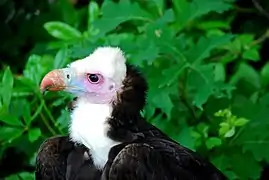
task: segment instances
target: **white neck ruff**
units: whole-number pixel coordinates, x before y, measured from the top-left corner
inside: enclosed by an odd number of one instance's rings
[[[72,112],[71,117],[71,123],[69,129],[71,140],[77,143],[85,145],[89,150],[93,160],[95,167],[102,169],[105,165],[108,159],[108,154],[111,148],[116,145],[121,143],[115,141],[111,139],[107,136],[107,132],[110,126],[107,124],[107,120],[111,115],[112,109],[111,105],[107,104],[92,104],[83,99],[78,99],[76,106]]]

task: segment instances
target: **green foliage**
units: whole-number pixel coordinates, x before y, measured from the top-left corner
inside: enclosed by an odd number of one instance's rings
[[[234,18],[234,2],[223,0],[173,0],[171,6],[167,6],[165,0],[140,1],[120,0],[118,3],[108,0],[100,5],[93,1],[86,7],[81,10],[76,10],[62,1],[62,20],[56,20],[45,22],[43,28],[53,37],[51,41],[42,46],[42,50],[34,48],[26,63],[23,74],[17,75],[7,67],[1,71],[0,94],[0,141],[1,145],[0,154],[4,153],[9,147],[14,147],[27,154],[27,164],[33,165],[37,150],[41,142],[46,138],[54,135],[67,133],[69,116],[65,106],[71,97],[64,93],[49,93],[43,97],[39,91],[39,84],[44,74],[54,68],[62,68],[72,61],[86,56],[99,46],[109,45],[122,47],[129,62],[139,66],[149,82],[148,103],[142,113],[148,121],[157,126],[172,138],[191,149],[200,153],[208,159],[231,179],[259,179],[263,161],[269,163],[269,140],[268,129],[269,95],[266,91],[269,83],[269,63],[264,63],[260,71],[250,63],[262,61],[260,53],[262,41],[253,34],[247,33],[232,33],[231,22]],[[22,172],[8,177],[5,179],[25,179],[33,177],[32,173]],[[269,32],[265,32],[263,39],[267,38]]]
[[[59,22],[48,22],[44,24],[44,27],[48,32],[50,34],[56,38],[63,40],[70,40],[74,39],[81,38],[82,34],[76,29],[65,23]]]

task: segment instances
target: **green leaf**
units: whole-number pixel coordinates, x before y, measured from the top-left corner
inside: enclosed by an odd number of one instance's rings
[[[31,123],[32,118],[31,117],[31,112],[30,105],[26,103],[25,104],[23,107],[22,116],[27,127],[29,128],[29,127]]]
[[[62,128],[60,129],[64,129],[68,127],[70,120],[69,122],[70,118],[70,115],[68,111],[66,110],[61,110],[61,115],[57,118],[56,125],[56,126]]]
[[[101,36],[114,29],[119,25],[124,22],[131,20],[151,21],[152,19],[151,15],[146,11],[139,7],[138,3],[134,2],[135,3],[131,3],[130,0],[122,0],[118,3],[115,3],[111,1],[105,1],[101,8],[102,13],[103,11],[103,16],[99,19],[94,22],[93,26],[101,31],[100,37]]]
[[[173,66],[163,70],[162,75],[163,73],[163,78],[162,82],[159,87],[162,88],[160,87],[166,86],[170,86],[177,81],[180,75],[188,66],[189,65],[184,62],[182,62],[175,66]]]
[[[192,136],[191,128],[190,128],[187,126],[183,128],[177,136],[176,141],[177,139],[177,143],[178,142],[184,146],[192,150],[195,150],[194,146],[195,140]]]
[[[206,37],[212,37],[221,36],[225,35],[225,32],[221,30],[217,29],[211,29],[206,32]]]
[[[210,56],[210,52],[215,48],[219,47],[224,44],[230,42],[233,36],[228,34],[227,34],[223,36],[212,36],[205,38],[207,37],[201,37],[196,44],[191,47],[185,54],[185,55],[187,59],[191,64],[196,63],[194,64],[199,64],[206,58]]]
[[[242,49],[240,39],[239,41],[238,37],[235,37],[233,41],[225,45],[223,48],[229,50],[231,53],[236,55],[236,57],[239,55]]]
[[[237,53],[231,52],[233,53],[228,53],[223,55],[223,56],[219,58],[219,62],[223,63],[224,65],[235,60],[236,60],[236,59],[239,55],[239,53]],[[230,45],[231,44],[227,45],[230,46]]]
[[[233,126],[229,131],[225,133],[224,137],[228,138],[232,137],[235,133],[235,129]]]
[[[215,116],[218,117],[223,117],[230,118],[232,115],[232,111],[231,113],[230,109],[229,109],[225,108],[227,109],[222,109],[214,113]]]
[[[230,164],[229,160],[229,156],[228,158],[225,154],[222,154],[216,157],[212,157],[211,162],[219,169],[223,172],[228,168],[229,168]]]
[[[204,30],[213,29],[229,29],[230,27],[229,23],[225,21],[212,20],[210,21],[206,21],[198,22],[197,27]]]
[[[137,48],[136,53],[135,53],[131,55],[131,58],[135,60],[133,63],[134,64],[139,66],[143,66],[144,62],[148,64],[148,65],[152,65],[152,64],[158,57],[160,49],[156,45],[153,41],[149,41],[148,38],[144,37],[146,38],[139,38],[137,43],[142,45],[139,46],[139,51]]]
[[[89,31],[92,26],[92,23],[98,18],[100,10],[98,5],[95,1],[91,1],[88,6],[88,29]]]
[[[188,76],[187,82],[187,86],[190,91],[193,87],[194,88],[196,92],[194,94],[193,101],[192,103],[199,108],[202,109],[202,106],[207,100],[210,96],[212,92],[214,80],[213,73],[213,68],[212,64],[208,64],[210,65],[206,65],[197,67],[192,67],[190,72]]]
[[[242,34],[238,36],[237,39],[240,43],[241,47],[242,48],[247,49],[254,39],[254,35],[252,34]]]
[[[207,124],[203,123],[199,123],[197,126],[197,130],[202,134],[204,138],[207,138],[208,137],[208,133],[209,127]]]
[[[169,9],[164,12],[164,15],[157,19],[153,22],[146,25],[141,31],[145,31],[144,42],[148,42],[150,38],[154,43],[154,45],[158,47],[159,51],[159,53],[165,56],[165,58],[168,58],[168,61],[174,60],[176,61],[180,61],[184,59],[185,58],[182,53],[181,51],[182,47],[182,45],[185,45],[185,41],[186,41],[185,37],[182,35],[176,37],[176,33],[170,27],[169,29],[169,24],[173,22],[174,20],[174,12]],[[145,46],[144,49],[142,50],[145,50]],[[140,42],[137,43],[140,44]]]
[[[164,90],[159,93],[154,95],[154,97],[152,99],[152,103],[154,103],[154,106],[158,108],[161,108],[166,115],[167,115],[168,119],[172,118],[171,117],[171,111],[173,107],[173,102],[172,104],[171,98],[168,92]]]
[[[82,37],[82,36],[81,32],[69,25],[63,22],[57,21],[49,21],[51,22],[46,22],[44,25],[44,27],[50,35],[51,35],[56,38],[63,40],[72,40],[77,39]]]
[[[162,118],[162,115],[158,115],[152,119],[151,122],[152,124],[161,130],[161,131],[166,132],[167,127],[169,124],[167,120],[166,122],[166,120]]]
[[[242,57],[245,59],[256,61],[260,60],[260,55],[258,49],[254,48],[251,48],[243,52]]]
[[[36,153],[32,154],[29,160],[29,163],[31,166],[35,166],[36,164],[36,160],[38,153],[39,152],[34,152]]]
[[[236,89],[236,87],[232,85],[228,84],[223,83],[225,82],[217,81],[219,82],[215,82],[213,89],[213,93],[211,94],[215,95],[213,96],[217,98],[221,98],[225,97],[231,99],[232,97],[232,91]]]
[[[21,173],[14,174],[9,176],[4,179],[6,180],[26,180],[35,179],[34,173],[25,172],[21,172]]]
[[[53,7],[57,9],[62,16],[62,20],[67,23],[70,24],[76,24],[80,23],[79,14],[76,8],[73,4],[68,1],[64,0],[58,0],[57,2],[53,4]]]
[[[28,129],[30,125],[40,113],[43,107],[44,103],[44,101],[42,101],[41,104],[40,103],[37,109],[36,109],[34,113],[31,117],[30,121],[29,122],[25,122],[28,123]]]
[[[19,85],[15,87],[13,92],[14,97],[27,97],[32,96],[36,93],[33,91],[37,86],[38,85],[34,83],[30,78],[31,77],[27,77],[24,75],[25,76],[20,76],[16,78],[16,80],[18,84]],[[25,71],[24,69],[24,71],[23,74]]]
[[[194,137],[196,139],[201,139],[202,137],[203,136],[199,133],[195,131],[192,131],[191,133],[193,138]]]
[[[218,146],[220,146],[222,143],[221,139],[220,139],[216,137],[210,137],[210,138],[206,140],[206,145],[209,150],[210,150],[215,147]]]
[[[7,177],[6,176],[5,180],[22,180],[16,175],[11,175]]]
[[[194,0],[190,2],[186,0],[173,0],[174,5],[177,17],[177,22],[179,22],[182,28],[184,26],[191,21],[203,15],[213,12],[221,13],[228,10],[232,8],[232,4],[229,3],[222,0]]]
[[[254,137],[250,137],[246,139],[241,142],[243,146],[243,152],[248,152],[252,153],[255,159],[255,160],[259,161],[266,160],[268,163],[269,157],[268,153],[269,148],[268,141],[269,141],[269,137],[264,135],[262,130],[264,130],[264,128],[262,129],[258,129],[262,132],[252,134],[252,133],[250,134]]]
[[[17,175],[24,180],[34,179],[35,177],[34,173],[24,172],[22,172]]]
[[[226,170],[228,171],[224,171],[224,173],[228,178],[229,179],[233,179],[233,180],[237,179],[241,179],[237,176],[239,175],[237,175],[232,171]]]
[[[14,81],[13,79],[13,75],[9,67],[7,67],[4,72],[2,79],[2,86],[0,90],[1,93],[0,94],[1,95],[0,98],[2,96],[3,103],[5,107],[8,107],[9,106],[12,95],[13,85]]]
[[[66,65],[67,65],[68,61],[69,61],[68,56],[68,50],[65,48],[63,48],[59,50],[56,55],[54,60],[54,64],[53,68],[55,69],[62,68]]]
[[[52,69],[53,69],[53,61],[54,61],[53,57],[49,56],[39,56],[34,54],[30,56],[26,64],[26,66],[23,72],[24,77],[28,79],[20,79],[24,81],[25,81],[25,85],[29,85],[28,86],[33,83],[38,86],[41,80],[45,74],[46,73]],[[29,81],[30,80],[32,81]],[[26,82],[27,81],[29,82]]]
[[[249,122],[249,120],[244,118],[240,118],[236,119],[234,125],[236,126],[240,126],[238,127],[243,126],[248,122]]]
[[[15,127],[10,127],[4,126],[0,128],[0,141],[5,141],[3,142],[8,141],[10,143],[15,139],[21,136],[24,131],[25,130]]]
[[[19,118],[14,115],[7,112],[0,112],[0,121],[6,123],[7,125],[16,126],[23,126],[22,122],[19,120]]]
[[[269,62],[267,63],[263,66],[263,67],[260,72],[261,80],[261,81],[263,85],[263,86],[267,86],[269,83]]]
[[[220,123],[219,135],[224,136],[230,129],[230,125],[226,122],[221,122],[223,123]]]
[[[30,142],[33,142],[37,140],[41,135],[41,130],[38,128],[32,128],[34,129],[30,129],[28,133],[28,138]]]
[[[269,162],[269,153],[268,155],[269,149],[269,134],[267,133],[269,128],[268,123],[268,110],[269,112],[268,104],[269,96],[268,94],[266,95],[261,97],[261,101],[260,104],[256,104],[248,103],[248,101],[242,104],[242,111],[248,113],[245,113],[247,119],[251,119],[242,129],[242,131],[236,139],[234,143],[236,145],[242,147],[244,153],[248,152],[254,155],[254,157],[256,161],[265,161]]]
[[[230,82],[230,84],[236,85],[240,80],[243,80],[247,82],[249,87],[252,87],[250,86],[251,84],[253,88],[259,89],[261,85],[260,78],[258,72],[251,66],[245,63],[240,63],[238,69],[237,69],[235,74],[231,77]]]
[[[255,160],[251,154],[247,153],[242,153],[238,154],[236,153],[232,155],[231,155],[230,159],[229,157],[230,165],[233,170],[240,179],[259,179],[260,177],[261,172],[262,168],[259,162],[255,161]],[[246,165],[247,163],[247,167]]]
[[[164,5],[166,3],[164,1],[166,0],[153,0],[155,3],[157,7],[159,14],[162,14],[163,11],[165,7]]]
[[[226,74],[224,65],[220,63],[216,63],[214,67],[214,81],[225,81],[226,77]]]
[[[163,84],[160,80],[156,74],[160,74],[159,69],[154,69],[152,68],[149,73],[146,69],[148,76],[148,80],[149,86],[148,97],[147,97],[149,105],[150,105],[156,108],[160,108],[167,116],[168,120],[170,120],[171,116],[171,112],[174,105],[171,99],[172,96],[178,96],[177,89],[178,88],[177,84],[174,84],[170,86],[166,86],[162,88],[160,88],[160,85]]]
[[[146,119],[151,119],[154,115],[155,111],[155,107],[152,106],[148,104],[145,106],[145,113]]]

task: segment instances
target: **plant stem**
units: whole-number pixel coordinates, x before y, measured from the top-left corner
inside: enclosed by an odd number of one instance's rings
[[[56,122],[56,121],[52,115],[45,102],[42,96],[39,91],[36,93],[40,100],[43,105],[45,111],[48,116],[52,122],[61,134],[63,134],[63,132],[58,126]],[[45,123],[51,132],[55,132],[52,134],[56,135],[57,134],[49,124],[45,118],[44,117],[44,114],[43,116],[44,120],[43,118],[44,123]]]
[[[42,100],[44,104],[44,109],[49,117],[50,119],[61,134],[63,134],[63,132],[57,124],[56,121],[52,115],[50,111],[45,103],[43,99]]]
[[[47,127],[50,132],[54,135],[58,135],[57,134],[54,130],[50,125],[46,118],[45,117],[41,111],[40,115],[42,120]]]
[[[186,81],[185,81],[181,83],[179,81],[179,94],[181,94],[181,98],[182,102],[186,107],[189,111],[192,117],[197,121],[198,119],[196,115],[194,110],[188,102],[187,99],[186,90],[185,92],[186,86]],[[184,71],[184,75],[183,79],[185,80],[187,75],[187,70]]]
[[[262,14],[268,19],[269,19],[269,15],[266,11],[261,5],[258,1],[259,0],[252,0],[253,3],[257,10]]]
[[[269,29],[267,29],[265,33],[257,39],[252,42],[251,42],[250,46],[255,46],[253,45],[259,44],[266,40],[269,36]]]

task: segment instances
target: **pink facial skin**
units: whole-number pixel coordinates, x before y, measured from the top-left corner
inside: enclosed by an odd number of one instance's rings
[[[116,96],[116,92],[119,87],[116,87],[116,83],[111,79],[109,78],[103,77],[101,73],[95,72],[93,73],[87,73],[83,75],[83,86],[85,89],[85,94],[88,100],[94,103],[107,103],[112,101]],[[94,82],[90,80],[89,75],[91,74],[93,74],[97,76],[98,77],[98,81]]]

